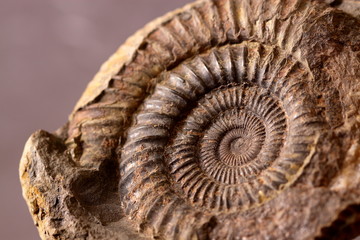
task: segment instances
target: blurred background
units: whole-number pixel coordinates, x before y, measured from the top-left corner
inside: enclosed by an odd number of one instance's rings
[[[88,83],[97,71],[102,63],[132,34],[151,20],[164,14],[169,11],[184,5],[193,0],[103,0],[99,1],[79,0],[0,0],[0,152],[1,156],[0,175],[0,238],[5,240],[40,239],[21,194],[18,172],[18,166],[24,145],[29,135],[40,128],[51,132],[62,126]]]

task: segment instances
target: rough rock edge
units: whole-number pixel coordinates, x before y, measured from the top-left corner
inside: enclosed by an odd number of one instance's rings
[[[32,135],[27,142],[21,159],[20,172],[20,176],[23,189],[23,194],[27,201],[30,212],[38,229],[42,239],[142,239],[140,235],[135,235],[129,231],[129,224],[124,217],[113,225],[109,225],[105,228],[97,217],[93,216],[83,207],[78,202],[72,193],[69,188],[73,185],[71,177],[65,178],[62,176],[76,176],[79,171],[71,160],[70,155],[65,149],[61,139],[43,130],[39,130]]]

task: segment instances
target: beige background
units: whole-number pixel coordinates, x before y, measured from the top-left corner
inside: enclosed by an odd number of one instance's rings
[[[39,239],[37,232],[21,194],[18,173],[18,166],[23,147],[30,134],[38,129],[53,131],[64,124],[68,116],[85,87],[100,66],[117,48],[129,36],[149,21],[171,10],[183,5],[192,0],[36,0],[0,0],[0,136],[0,191],[0,239],[6,240]]]

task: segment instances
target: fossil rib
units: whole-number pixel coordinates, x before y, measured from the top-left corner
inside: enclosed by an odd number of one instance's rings
[[[135,35],[106,63],[87,89],[75,108],[67,125],[54,135],[42,131],[34,134],[26,145],[20,171],[24,194],[38,224],[42,238],[79,238],[89,236],[95,239],[149,238],[182,239],[302,239],[355,237],[359,235],[360,177],[359,117],[360,67],[360,24],[359,20],[320,1],[294,0],[200,0],[153,22]],[[58,195],[56,207],[52,203],[54,195]]]

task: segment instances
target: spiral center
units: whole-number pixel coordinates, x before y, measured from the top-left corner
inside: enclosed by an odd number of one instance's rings
[[[205,139],[213,138],[215,142],[219,142],[218,146],[217,155],[218,155],[217,159],[227,166],[232,167],[243,165],[255,159],[261,150],[265,136],[265,128],[261,121],[256,116],[249,112],[239,111],[235,110],[225,114],[209,129],[208,134]],[[227,126],[233,129],[227,130],[226,126]]]
[[[230,146],[230,150],[233,155],[240,155],[245,149],[246,143],[244,138],[243,137],[239,137],[237,138],[232,141],[231,140]]]
[[[170,160],[169,164],[178,182],[188,174],[193,177],[197,176],[198,170],[206,178],[219,184],[238,184],[251,181],[255,178],[275,160],[279,153],[279,149],[282,145],[285,125],[285,115],[275,99],[269,97],[268,93],[256,87],[239,85],[235,85],[224,89],[216,89],[206,95],[199,102],[198,106],[193,109],[181,125],[181,132],[175,137],[167,151]]]

